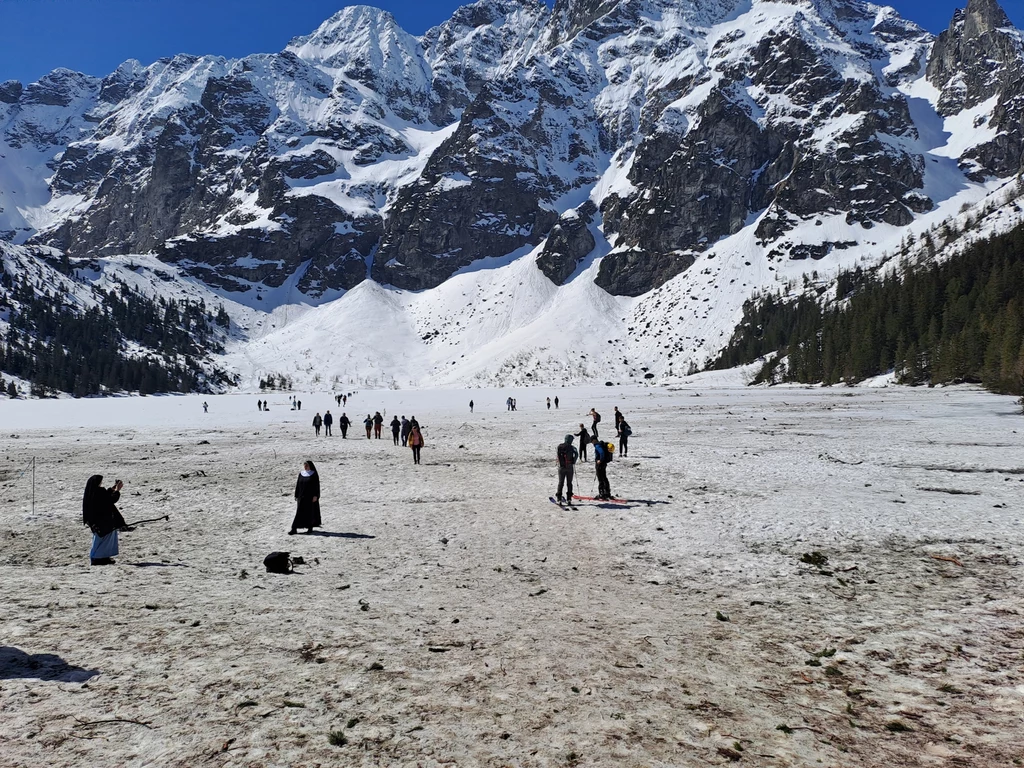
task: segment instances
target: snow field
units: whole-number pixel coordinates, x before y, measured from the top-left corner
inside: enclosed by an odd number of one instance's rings
[[[426,428],[422,466],[388,440],[313,438],[312,414],[341,411],[325,393],[301,393],[302,411],[290,411],[287,393],[270,394],[271,411],[257,412],[254,395],[0,402],[4,438],[0,466],[0,566],[6,599],[0,605],[0,752],[9,766],[130,765],[134,766],[449,765],[550,765],[701,766],[729,762],[730,751],[763,766],[999,765],[1021,755],[1020,557],[1021,418],[1011,400],[968,389],[734,389],[691,383],[668,389],[629,388],[357,392],[345,409],[353,419],[376,410],[416,416]],[[595,406],[609,436],[616,404],[634,429],[628,458],[617,456],[609,469],[612,488],[628,505],[582,504],[575,513],[553,507],[555,445]],[[88,532],[79,524],[81,487],[94,471],[127,482],[121,508],[128,520],[169,514],[171,519],[123,535],[118,566],[88,567]],[[306,458],[316,461],[323,481],[324,535],[288,537],[295,475]],[[263,574],[262,557],[282,548],[307,560],[292,577]],[[36,511],[25,470],[36,457]],[[589,494],[593,473],[582,467],[578,487]],[[561,409],[546,411],[543,398],[558,394]],[[508,395],[518,397],[518,412],[503,410]],[[344,734],[346,745],[331,745],[331,731]]]

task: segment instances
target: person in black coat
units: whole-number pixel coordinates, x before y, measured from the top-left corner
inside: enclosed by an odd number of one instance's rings
[[[347,437],[347,432],[351,422],[347,416],[343,411],[343,413],[339,420],[339,427],[340,427],[343,439]]]
[[[584,461],[588,460],[587,451],[588,447],[591,443],[591,436],[583,423],[579,424],[580,430],[576,435],[579,437],[579,458]]]
[[[295,535],[299,527],[308,528],[307,533],[312,533],[314,527],[322,527],[319,501],[320,495],[320,483],[319,476],[312,461],[305,461],[297,480],[294,495],[297,502],[296,512],[288,535]]]
[[[134,530],[126,524],[116,504],[119,500],[123,484],[119,479],[108,489],[102,487],[103,475],[94,475],[88,479],[83,496],[83,523],[93,531],[93,543],[90,555],[91,565],[103,565],[114,564],[113,556],[119,554],[118,531]]]

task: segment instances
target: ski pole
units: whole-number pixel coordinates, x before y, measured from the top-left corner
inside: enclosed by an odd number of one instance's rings
[[[159,521],[169,521],[169,515],[164,515],[164,516],[156,518],[136,521],[131,523],[125,524],[133,527],[142,524],[149,523]]]

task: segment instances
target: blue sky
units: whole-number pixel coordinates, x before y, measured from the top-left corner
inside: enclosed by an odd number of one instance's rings
[[[310,32],[348,2],[337,0],[0,0],[0,80],[17,79],[27,83],[60,66],[99,76],[107,75],[126,59],[135,58],[146,64],[177,53],[210,54],[238,57],[253,53],[280,51],[292,37]],[[371,4],[391,11],[405,29],[416,35],[447,18],[464,0],[367,0]],[[947,26],[955,7],[963,7],[967,0],[890,0],[900,13],[936,33]],[[1016,26],[1024,28],[1024,0],[1000,0]]]

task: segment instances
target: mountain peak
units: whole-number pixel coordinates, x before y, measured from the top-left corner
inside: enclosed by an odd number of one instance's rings
[[[975,37],[997,29],[1014,26],[997,0],[969,0],[964,13],[964,33],[969,38]]]
[[[414,51],[419,47],[416,39],[404,31],[390,12],[367,5],[355,5],[343,8],[322,24],[311,34],[293,38],[285,49],[307,60],[337,66],[345,64],[344,60],[338,60],[340,55],[352,53],[354,49],[387,45],[394,45]]]

